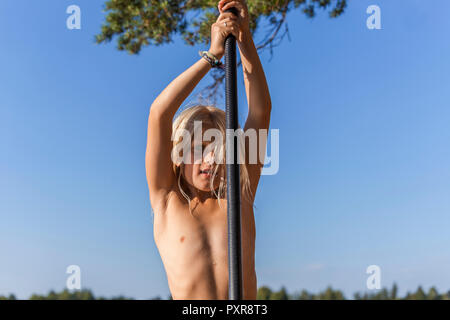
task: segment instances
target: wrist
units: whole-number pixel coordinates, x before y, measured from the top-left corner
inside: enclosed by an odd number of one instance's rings
[[[219,60],[221,60],[224,54],[223,52],[220,52],[216,50],[210,48],[208,51],[209,52],[213,55]]]
[[[209,51],[199,51],[199,55],[210,64],[212,68],[217,68],[224,69],[224,66],[219,57],[218,57],[214,54],[208,50]]]

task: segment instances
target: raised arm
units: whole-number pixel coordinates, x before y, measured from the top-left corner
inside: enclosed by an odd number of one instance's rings
[[[164,198],[167,193],[173,185],[175,178],[172,168],[171,149],[172,151],[172,124],[173,118],[180,105],[189,95],[198,83],[211,68],[210,64],[205,59],[201,58],[170,83],[155,100],[151,106],[148,121],[148,130],[146,156],[146,171],[149,188],[150,198],[152,205]]]
[[[163,200],[175,182],[175,176],[172,169],[172,161],[171,157],[172,145],[172,122],[175,114],[179,107],[209,70],[211,66],[205,59],[200,57],[198,61],[180,75],[167,86],[155,100],[151,105],[148,123],[148,130],[146,156],[146,173],[149,187],[150,199],[153,206]],[[236,30],[232,30],[232,24],[227,14],[221,14],[211,28],[211,46],[209,51],[221,60],[224,53],[224,40],[231,32],[237,36]],[[228,22],[228,27],[224,26],[223,22]]]
[[[218,7],[220,12],[226,10],[230,7],[235,7],[238,11],[239,36],[237,39],[243,70],[243,74],[248,105],[249,110],[247,119],[244,127],[244,131],[251,129],[256,130],[258,139],[257,148],[259,155],[259,147],[263,148],[262,152],[265,154],[266,144],[259,141],[263,137],[259,133],[259,129],[264,129],[268,130],[270,121],[271,105],[271,99],[263,68],[258,55],[249,27],[249,18],[247,6],[244,0],[220,0]],[[249,172],[252,193],[255,194],[259,180],[264,159],[259,164],[249,164],[249,146],[247,142],[245,151],[247,167]],[[266,141],[265,138],[262,142]]]
[[[239,45],[240,52],[243,69],[245,86],[248,105],[248,114],[244,129],[245,133],[247,129],[254,129],[257,134],[258,164],[248,164],[248,169],[252,193],[255,194],[260,177],[262,168],[264,164],[264,157],[259,160],[260,148],[262,148],[261,155],[265,155],[267,135],[270,123],[271,105],[271,100],[264,72],[256,49],[252,39],[251,34],[248,34],[249,40]],[[247,143],[246,148],[247,161],[249,161],[248,155],[250,150]],[[259,129],[265,129],[265,135]]]

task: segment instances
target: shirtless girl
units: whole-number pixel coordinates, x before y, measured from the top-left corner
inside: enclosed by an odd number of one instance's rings
[[[203,139],[199,144],[195,140],[187,141],[180,138],[180,132],[188,132],[194,137],[194,122],[201,121],[202,133],[211,128],[219,130],[225,140],[225,112],[213,106],[198,105],[185,110],[174,120],[174,116],[182,103],[211,68],[210,63],[202,57],[168,85],[151,105],[148,123],[148,138],[146,156],[146,169],[151,205],[154,212],[154,238],[167,274],[169,288],[173,299],[228,299],[228,259],[226,182],[225,159],[223,149],[216,147],[207,149],[213,144]],[[243,67],[245,87],[249,111],[244,130],[253,129],[258,133],[260,128],[268,130],[270,119],[271,101],[264,73],[249,27],[248,13],[245,0],[221,0],[218,4],[220,15],[211,28],[210,52],[220,60],[225,52],[224,44],[227,36],[232,33],[236,37]],[[241,204],[243,299],[256,299],[257,283],[255,268],[255,225],[253,204],[263,164],[259,156],[257,163],[250,163],[248,157],[249,145],[245,143],[245,163],[240,165],[241,181]],[[189,154],[183,156],[186,161],[173,161],[174,149],[184,143],[189,145]],[[262,139],[263,144],[256,144],[264,153],[266,148],[264,136],[257,135],[257,140]],[[238,10],[238,17],[224,11],[233,6]],[[200,159],[195,152],[196,147],[200,152]]]

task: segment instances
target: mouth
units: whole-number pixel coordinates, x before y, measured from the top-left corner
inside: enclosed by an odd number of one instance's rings
[[[208,170],[200,170],[200,174],[206,177],[210,177],[212,172],[212,170],[210,169],[206,169]]]

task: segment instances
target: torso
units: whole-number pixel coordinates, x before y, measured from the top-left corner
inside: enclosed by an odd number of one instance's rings
[[[176,187],[167,194],[166,199],[153,206],[154,213],[154,238],[163,262],[167,275],[169,286],[173,299],[228,299],[228,263],[227,208],[226,199],[220,200],[220,207],[217,199],[209,199],[203,203],[191,202],[192,215],[190,214],[187,200],[180,193]],[[241,198],[242,260],[243,284],[243,299],[256,299],[257,284],[254,260],[255,252],[255,225],[253,209],[251,205],[245,203]]]

